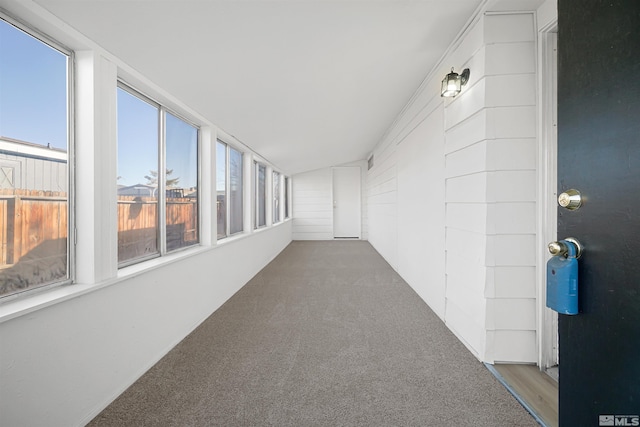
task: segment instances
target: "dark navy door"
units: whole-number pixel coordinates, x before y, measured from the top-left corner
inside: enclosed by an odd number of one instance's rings
[[[575,237],[584,245],[585,251],[579,262],[579,315],[559,315],[560,364],[559,387],[560,426],[640,425],[640,272],[640,0],[558,0],[558,194],[568,189],[578,189],[585,203],[574,212],[558,207],[558,238]]]

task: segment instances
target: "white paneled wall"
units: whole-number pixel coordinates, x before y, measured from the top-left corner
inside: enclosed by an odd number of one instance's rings
[[[446,101],[445,125],[447,262],[447,322],[481,359],[487,361],[534,362],[536,358],[535,240],[536,136],[535,34],[533,13],[516,14],[485,14],[472,32],[482,37],[467,38],[460,44],[475,54],[463,61],[473,67],[470,88],[452,101]]]
[[[293,176],[293,240],[325,240],[333,238],[332,180],[332,171],[328,168],[307,172]]]
[[[395,144],[387,143],[386,145],[377,149],[374,153],[374,167],[369,171],[368,176],[366,190],[367,207],[369,216],[368,225],[369,241],[393,268],[397,269],[397,172]]]
[[[334,238],[333,231],[333,168],[325,168],[298,174],[292,177],[293,240],[329,240]],[[368,220],[367,207],[364,198],[361,194],[361,213],[362,217],[361,226],[361,238],[365,241],[368,237],[367,228]],[[362,172],[361,189],[365,188],[367,164],[365,160],[346,164],[339,166],[358,166]]]
[[[369,240],[478,358],[484,361],[535,362],[537,358],[536,337],[536,158],[537,154],[536,123],[535,14],[530,12],[493,14],[485,11],[476,17],[442,62],[442,66],[428,77],[374,151],[374,167],[368,172],[367,197],[369,213]],[[453,65],[458,72],[468,66],[471,70],[470,81],[458,97],[444,100],[439,95],[439,82]]]
[[[487,107],[489,111],[487,131],[488,154],[487,159],[488,182],[487,205],[487,265],[489,272],[486,289],[487,305],[487,339],[484,358],[489,361],[537,362],[536,341],[536,292],[534,275],[536,263],[536,77],[535,61],[529,60],[526,68],[520,64],[518,70],[493,69],[487,75]],[[495,15],[486,17],[486,44],[496,47],[493,53],[511,48],[514,43],[530,58],[535,58],[535,41],[536,33],[534,15],[526,13],[518,15]],[[502,61],[488,55],[485,60],[488,68],[493,60]],[[513,293],[510,288],[515,284],[518,291]]]
[[[444,109],[441,103],[437,103],[425,119],[397,145],[397,211],[397,244],[398,250],[397,271],[425,301],[431,301],[431,307],[440,317],[444,318],[445,277],[444,260],[445,231],[442,226],[445,217],[444,200],[445,185],[443,177],[444,167],[443,148],[444,136],[441,125],[443,120]]]

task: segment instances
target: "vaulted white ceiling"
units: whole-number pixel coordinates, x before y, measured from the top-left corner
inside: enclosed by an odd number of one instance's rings
[[[287,1],[145,0],[34,0],[39,4],[116,56],[206,118],[247,145],[288,174],[365,159],[412,95],[483,0],[291,0]]]

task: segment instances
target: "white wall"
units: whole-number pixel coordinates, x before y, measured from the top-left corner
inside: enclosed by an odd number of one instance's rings
[[[398,233],[397,226],[397,161],[396,144],[389,138],[381,143],[374,151],[374,166],[368,171],[366,185],[366,196],[368,215],[368,231],[369,241],[393,268],[397,270]]]
[[[292,177],[292,200],[293,240],[333,240],[333,168],[324,168],[297,174]],[[361,212],[362,218],[361,225],[362,229],[361,234],[361,240],[367,240],[367,209],[365,197],[361,193]],[[361,188],[365,189],[367,164],[365,160],[341,165],[339,167],[355,166],[359,167],[362,175]]]
[[[447,308],[449,325],[461,335],[468,337],[468,342],[484,361],[532,362],[537,360],[536,346],[535,253],[536,124],[535,95],[535,31],[533,13],[485,15],[474,29],[475,35],[466,39],[460,47],[476,52],[467,60],[476,78],[465,93],[448,104],[445,123],[447,176]],[[469,213],[474,208],[485,220],[479,225]]]
[[[478,358],[484,361],[535,362],[537,358],[536,337],[536,123],[535,14],[527,12],[491,14],[484,10],[469,26],[451,48],[439,67],[428,77],[374,151],[375,166],[368,175],[369,240]],[[471,69],[470,81],[458,97],[444,100],[439,95],[439,83],[453,65],[458,72],[467,67]]]
[[[423,106],[416,113],[412,120],[402,128],[397,126],[398,134],[388,137],[384,145],[379,146],[374,153],[375,165],[368,173],[367,196],[369,212],[369,241],[441,318],[445,318],[445,198],[445,187],[444,130],[442,126],[444,117],[443,103],[438,99]]]
[[[332,179],[332,172],[330,168],[326,168],[294,175],[292,180],[293,230],[293,240],[326,240],[333,239]]]
[[[214,174],[216,137],[224,133],[171,95],[61,22],[32,2],[12,2],[10,13],[65,44],[76,53],[74,96],[76,110],[75,137],[76,179],[74,205],[77,233],[74,261],[75,284],[56,287],[3,302],[0,306],[0,424],[10,426],[64,426],[83,425],[89,421],[237,291],[289,244],[292,234],[292,221],[288,220],[257,231],[252,230],[250,210],[245,215],[245,233],[217,242]],[[201,126],[200,245],[121,269],[117,267],[116,165],[116,85],[118,77]],[[245,208],[251,209],[251,179],[245,181]],[[250,165],[254,158],[269,164],[245,146],[245,161]]]
[[[442,319],[445,314],[444,257],[445,231],[442,226],[445,215],[444,197],[445,192],[443,148],[444,136],[441,126],[443,119],[444,110],[441,102],[428,106],[428,116],[409,134],[400,142],[397,148],[398,157],[397,192],[397,248],[397,271],[425,301],[431,301],[431,307]]]

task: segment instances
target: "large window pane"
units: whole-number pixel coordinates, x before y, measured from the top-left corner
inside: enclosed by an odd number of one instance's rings
[[[243,231],[243,154],[235,149],[229,147],[229,175],[230,189],[229,200],[230,234],[234,234]]]
[[[167,251],[173,250],[197,244],[199,240],[198,229],[198,129],[167,112],[166,117],[166,167],[165,182],[166,204],[166,239]]]
[[[217,159],[216,171],[217,181],[217,199],[218,233],[217,238],[220,239],[243,231],[243,153],[232,148],[223,142],[218,140],[216,157]]]
[[[68,148],[68,56],[0,19],[0,298],[30,289],[69,279],[68,258],[68,195],[69,191]]]
[[[118,87],[117,108],[118,194],[118,261],[121,263],[151,256],[159,252],[158,241],[158,150],[159,137],[158,133],[159,111],[157,107]]]
[[[261,227],[266,225],[266,166],[265,166],[256,162],[256,228]]]
[[[219,239],[227,236],[227,226],[226,215],[227,209],[226,174],[227,154],[226,145],[218,140],[216,147],[216,177],[217,211],[217,238]]]
[[[272,205],[273,211],[273,223],[277,223],[280,222],[280,173],[276,172],[273,172],[273,207]]]

